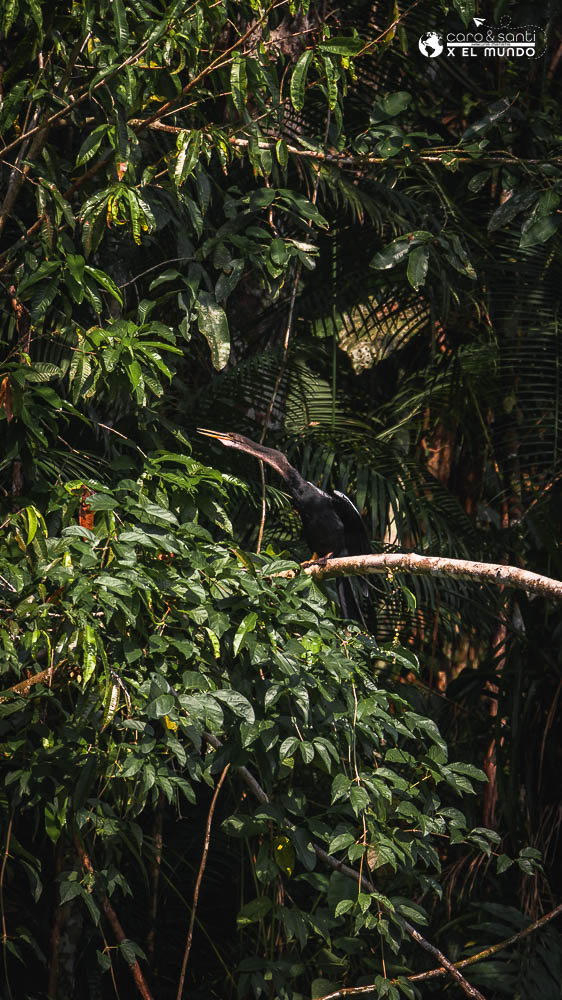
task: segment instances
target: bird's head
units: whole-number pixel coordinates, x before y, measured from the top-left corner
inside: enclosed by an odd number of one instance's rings
[[[285,456],[280,452],[253,441],[241,434],[230,432],[220,432],[203,428],[198,428],[198,433],[218,441],[226,447],[233,448],[240,452],[250,455],[274,468],[285,479],[290,471],[295,472],[289,464]]]
[[[197,428],[198,433],[218,441],[226,447],[230,447],[244,451],[249,451],[254,444],[247,438],[240,434],[229,432],[221,432],[203,428]]]

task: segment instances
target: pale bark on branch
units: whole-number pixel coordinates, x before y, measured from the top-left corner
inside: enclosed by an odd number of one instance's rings
[[[318,560],[303,567],[303,571],[317,579],[354,575],[384,574],[391,576],[398,573],[403,574],[445,576],[490,583],[500,586],[513,588],[562,600],[562,581],[547,577],[515,566],[436,556],[420,555],[416,553],[383,553]]]

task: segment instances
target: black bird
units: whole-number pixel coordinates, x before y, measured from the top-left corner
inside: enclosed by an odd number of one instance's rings
[[[282,452],[261,445],[240,434],[198,428],[199,433],[220,441],[223,445],[251,455],[272,467],[281,477],[291,497],[293,505],[301,517],[304,537],[313,554],[314,559],[371,553],[371,549],[361,514],[349,498],[337,490],[326,492],[303,478]],[[344,617],[356,619],[365,627],[365,622],[354,589],[351,577],[339,577],[336,582],[339,603]],[[352,578],[356,580],[362,595],[367,594],[367,583],[359,578]]]

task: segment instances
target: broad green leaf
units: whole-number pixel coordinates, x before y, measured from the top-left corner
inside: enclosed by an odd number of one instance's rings
[[[370,266],[379,269],[388,269],[394,267],[413,251],[415,247],[428,242],[433,239],[433,234],[426,231],[416,231],[407,235],[399,237],[394,240],[387,246],[376,254],[372,260]]]
[[[523,249],[540,244],[545,242],[558,231],[560,224],[560,216],[556,214],[544,216],[538,218],[530,224],[528,228],[522,233],[519,246]]]
[[[289,876],[293,874],[295,863],[295,852],[289,838],[285,836],[275,837],[273,844],[273,854],[276,864]]]
[[[335,836],[329,843],[328,852],[332,854],[340,850],[347,849],[351,844],[355,843],[355,837],[350,833],[343,833]]]
[[[25,507],[25,513],[27,516],[28,527],[27,542],[28,547],[33,540],[37,531],[38,523],[38,511],[32,506]]]
[[[212,692],[212,697],[225,704],[238,716],[242,718],[247,722],[251,723],[255,721],[255,713],[248,699],[239,692],[235,690],[222,689]]]
[[[396,116],[409,107],[412,101],[412,96],[409,92],[403,91],[399,91],[388,95],[380,102],[380,106],[387,116],[392,117]]]
[[[310,49],[302,53],[298,60],[291,77],[290,90],[291,101],[295,110],[299,111],[303,108],[305,100],[305,92],[306,80],[309,68],[313,58],[313,51]]]
[[[190,174],[194,171],[199,159],[202,138],[200,130],[193,130],[189,132],[183,132],[178,136],[177,145],[179,151],[175,162],[173,175],[175,183],[180,187]]]
[[[242,112],[245,106],[247,98],[247,85],[246,62],[245,58],[235,54],[231,68],[230,81],[233,103],[238,111]]]
[[[94,672],[97,660],[95,635],[93,627],[89,624],[84,627],[82,642],[82,651],[83,655],[82,668],[82,680],[85,687]]]
[[[80,166],[88,162],[95,154],[98,150],[109,128],[109,124],[101,124],[96,127],[86,138],[83,142],[78,153],[76,160],[76,166]]]
[[[492,170],[486,169],[475,174],[468,182],[468,189],[473,192],[479,192],[486,184],[490,179],[492,175]]]
[[[198,295],[198,326],[200,331],[206,338],[210,348],[213,366],[218,370],[224,368],[230,357],[230,337],[227,318],[224,310],[212,297],[208,292],[200,291]]]
[[[504,97],[491,105],[487,114],[472,125],[467,128],[461,137],[461,142],[465,141],[476,136],[480,137],[486,134],[507,111],[509,110],[513,103],[513,99],[508,97]],[[466,0],[469,4],[471,0]]]
[[[215,287],[215,293],[217,301],[222,301],[226,299],[238,284],[244,271],[245,263],[243,259],[233,259],[223,271],[217,280]]]
[[[233,642],[233,651],[235,656],[237,655],[248,632],[254,631],[257,621],[257,614],[254,612],[250,612],[242,621],[238,627]]]
[[[288,155],[287,144],[284,139],[279,139],[276,143],[276,155],[279,163],[282,168],[285,169],[288,163]]]
[[[396,134],[387,136],[375,146],[377,154],[386,159],[397,155],[403,149],[404,137],[401,135]]]
[[[429,248],[426,246],[417,246],[410,254],[408,258],[407,276],[410,284],[416,291],[425,283],[425,279],[427,274],[429,257]]]
[[[84,273],[89,275],[102,287],[107,291],[118,301],[120,305],[123,305],[123,301],[121,293],[112,278],[102,270],[85,264]]]
[[[318,48],[321,53],[328,53],[340,56],[354,57],[366,44],[364,40],[355,36],[335,36],[320,42]]]
[[[123,0],[111,0],[111,8],[113,12],[113,16],[119,51],[120,53],[125,47],[129,38],[129,29]]]
[[[329,54],[322,54],[322,61],[326,76],[326,87],[328,99],[328,106],[334,111],[338,101],[338,90],[336,72],[332,58]]]
[[[241,908],[238,915],[237,920],[238,926],[243,927],[262,920],[270,911],[272,907],[271,900],[267,897],[263,896],[255,899]]]
[[[316,865],[316,854],[312,845],[310,835],[303,829],[296,828],[290,832],[290,838],[293,844],[297,856],[307,871],[312,871]]]
[[[334,914],[336,918],[343,915],[351,910],[355,905],[355,899],[351,899],[347,898],[339,901],[336,906]]]
[[[66,880],[61,882],[59,892],[59,900],[61,905],[68,902],[82,894],[84,890],[80,882],[78,881],[70,881]]]
[[[293,755],[297,748],[300,740],[296,737],[289,737],[283,741],[279,748],[279,759],[282,760]]]
[[[369,795],[365,788],[355,784],[350,788],[350,801],[353,809],[356,815],[360,815],[363,810],[366,809],[369,804]]]
[[[270,247],[270,255],[273,263],[279,266],[283,266],[287,262],[288,256],[287,247],[284,240],[279,238],[272,240]]]

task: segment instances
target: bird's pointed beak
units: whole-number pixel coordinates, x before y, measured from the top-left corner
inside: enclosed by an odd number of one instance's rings
[[[202,435],[221,441],[228,440],[229,434],[208,429],[204,428],[197,428],[197,432]]]

